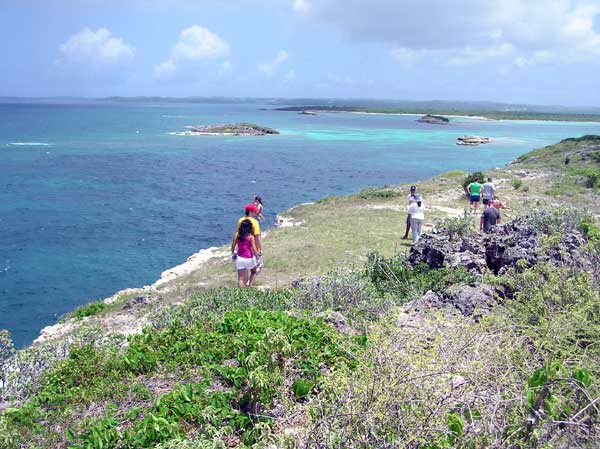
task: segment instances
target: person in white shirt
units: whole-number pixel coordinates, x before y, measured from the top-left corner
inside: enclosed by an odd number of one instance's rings
[[[418,200],[408,206],[408,213],[410,216],[410,222],[411,226],[412,238],[413,242],[418,242],[421,236],[422,231],[422,227],[424,219],[424,205],[422,201]]]
[[[410,187],[410,193],[407,198],[408,200],[408,206],[420,200],[422,200],[421,196],[417,192],[417,187],[414,185]],[[411,219],[410,212],[409,212],[407,216],[405,234],[404,233],[403,239],[407,239],[408,237],[409,232],[411,228],[411,224],[410,217]]]
[[[484,209],[490,207],[492,202],[495,197],[495,193],[496,189],[492,181],[492,177],[488,177],[487,182],[482,185],[482,194]]]

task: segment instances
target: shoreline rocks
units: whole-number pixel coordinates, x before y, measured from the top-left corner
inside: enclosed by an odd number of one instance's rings
[[[456,145],[475,146],[482,144],[485,144],[491,142],[491,139],[488,137],[477,136],[473,136],[465,135],[466,136],[459,137],[457,140]]]
[[[449,124],[450,120],[447,118],[442,116],[429,114],[427,114],[416,120],[418,121],[417,122],[433,124],[441,124],[445,125]]]

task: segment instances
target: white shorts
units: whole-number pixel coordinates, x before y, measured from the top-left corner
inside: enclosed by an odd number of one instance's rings
[[[255,268],[257,264],[256,259],[255,257],[250,258],[246,258],[240,257],[239,254],[235,261],[236,270],[251,269]]]

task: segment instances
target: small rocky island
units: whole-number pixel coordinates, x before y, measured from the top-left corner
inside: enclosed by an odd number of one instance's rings
[[[180,135],[194,135],[217,136],[259,136],[279,134],[279,131],[271,128],[265,127],[250,123],[240,123],[236,124],[204,125],[187,126],[189,129],[183,132],[178,132],[173,134]]]
[[[459,137],[457,140],[456,145],[475,146],[482,144],[485,144],[490,142],[492,140],[488,137],[476,136],[470,136],[466,135],[462,137]]]
[[[426,114],[417,120],[417,121],[422,123],[437,124],[449,124],[450,120],[447,118],[442,116],[436,115]]]
[[[313,116],[319,115],[318,112],[313,111],[309,110],[303,110],[299,112],[298,113],[298,114],[303,115],[315,115]]]

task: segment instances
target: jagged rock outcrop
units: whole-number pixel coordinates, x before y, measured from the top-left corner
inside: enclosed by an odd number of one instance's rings
[[[592,272],[600,263],[597,253],[588,250],[586,238],[578,228],[571,226],[562,226],[559,236],[542,243],[544,233],[536,229],[528,220],[528,215],[516,219],[506,224],[495,227],[489,234],[476,233],[451,239],[448,233],[424,235],[411,249],[408,259],[413,266],[423,262],[433,268],[462,266],[475,275],[482,275],[487,272],[501,275],[525,260],[530,267],[541,261],[547,261],[559,266],[566,266]]]
[[[406,309],[417,313],[422,312],[428,309],[447,309],[456,310],[465,316],[473,316],[477,311],[481,312],[488,311],[497,303],[493,290],[490,286],[483,284],[478,284],[474,286],[459,284],[450,287],[442,292],[437,292],[429,291],[423,296],[407,305]]]
[[[450,120],[448,118],[438,115],[426,114],[417,120],[417,122],[433,124],[449,124]]]
[[[551,215],[541,212],[532,221],[529,216],[520,217],[506,224],[493,228],[489,234],[476,233],[451,239],[447,232],[425,235],[411,247],[408,261],[413,266],[424,263],[432,268],[453,267],[461,266],[482,280],[485,273],[506,274],[512,267],[519,270],[526,266],[530,267],[541,262],[548,262],[558,267],[563,267],[570,270],[588,272],[596,283],[600,283],[600,257],[597,251],[590,250],[587,240],[578,226],[571,224],[556,225],[554,232],[542,229],[547,225],[546,219]],[[487,284],[481,282],[474,285],[454,285],[441,292],[428,292],[420,298],[407,305],[408,310],[420,312],[430,308],[458,311],[465,316],[473,316],[491,309],[496,302],[496,297],[510,298],[513,293],[502,288],[496,290]]]

